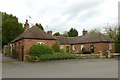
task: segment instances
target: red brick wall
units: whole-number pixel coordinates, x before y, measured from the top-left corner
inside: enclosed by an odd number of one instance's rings
[[[24,55],[27,55],[29,52],[30,47],[35,44],[37,44],[37,42],[44,42],[44,43],[49,45],[50,46],[54,45],[56,41],[57,40],[42,40],[28,39],[24,39],[20,40],[11,44],[14,45],[12,47],[18,54],[20,59],[22,59],[22,45],[24,47],[23,51]]]
[[[41,40],[29,39],[24,39],[24,55],[28,54],[29,52],[30,47],[33,45],[38,43],[39,42],[43,42],[48,45],[51,46],[55,44],[56,42],[56,40]]]
[[[77,53],[82,52],[81,49],[81,45],[85,45],[83,46],[85,47],[87,51],[89,51],[90,43],[86,43],[88,44],[77,44],[73,46],[75,46],[75,50],[74,51],[72,46],[74,45],[62,45],[64,46],[63,50],[64,48],[64,52],[66,52],[66,46],[69,46],[70,48],[70,52],[76,52]],[[98,51],[107,52],[105,51],[109,50],[109,43],[93,43],[94,47],[94,53],[98,53]],[[116,51],[113,49],[115,49],[114,44],[113,42],[112,45],[112,52]]]
[[[109,50],[109,43],[93,43],[94,47],[94,53],[97,53],[98,51],[107,52],[105,51]],[[86,50],[89,50],[90,44],[82,44],[83,45],[85,46]],[[112,43],[112,52],[114,52],[114,47],[115,49],[114,44],[114,43]],[[80,47],[81,45],[81,44],[79,45]]]
[[[12,49],[14,49],[16,51],[20,58],[21,58],[22,51],[22,47],[24,43],[24,40],[19,40],[19,41],[12,43]]]
[[[66,52],[66,46],[69,46],[69,51],[72,52],[71,47],[72,49],[71,45],[69,45],[65,44],[61,46],[63,46],[63,51]]]

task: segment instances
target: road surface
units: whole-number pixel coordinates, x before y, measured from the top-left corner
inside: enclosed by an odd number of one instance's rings
[[[4,61],[2,67],[2,74],[3,78],[118,78],[118,60],[116,59],[82,59],[84,60],[80,59],[76,59],[72,60],[65,60],[55,61],[51,61],[35,63],[25,63],[12,60],[14,61]]]

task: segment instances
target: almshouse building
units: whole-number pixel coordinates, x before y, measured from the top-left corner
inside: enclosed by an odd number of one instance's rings
[[[61,36],[55,37],[52,36],[52,31],[48,31],[47,33],[42,30],[36,26],[34,26],[30,28],[29,27],[28,21],[27,19],[24,25],[24,32],[22,33],[16,38],[12,41],[11,42],[9,45],[5,45],[3,49],[3,53],[6,53],[9,47],[11,50],[15,50],[19,56],[21,60],[23,60],[25,55],[28,55],[29,54],[29,50],[32,45],[40,43],[41,44],[46,44],[50,46],[53,46],[57,41],[60,45],[60,48],[64,50],[64,52],[69,53],[75,52],[76,53],[81,53],[83,48],[87,49],[85,50],[87,51],[91,51],[91,53],[98,53],[98,51],[100,51],[104,53],[105,52],[108,50],[111,50],[109,51],[114,52],[114,43],[112,39],[100,33],[90,34],[88,34],[86,30],[83,30],[83,34],[82,36],[74,37],[65,37]]]
[[[38,44],[46,44],[50,46],[52,46],[56,43],[56,39],[51,35],[51,31],[48,31],[48,33],[45,32],[38,27],[36,26],[34,26],[30,28],[29,27],[28,21],[26,19],[26,22],[24,26],[24,32],[22,33],[16,38],[12,41],[11,42],[9,46],[10,46],[12,50],[16,50],[14,51],[19,54],[20,59],[23,60],[24,56],[29,54],[29,50],[32,45],[40,43]],[[6,48],[9,48],[5,46],[5,47],[3,50],[5,54]]]
[[[82,52],[82,50],[83,46],[86,50],[87,51],[89,51],[90,52],[92,47],[93,47],[93,51],[91,52],[96,53],[98,53],[100,51],[105,53],[107,50],[111,50],[109,51],[114,52],[114,43],[112,39],[102,34],[103,33],[88,34],[87,33],[87,32],[88,31],[83,31],[83,35],[82,36],[74,37],[57,37],[56,36],[57,40],[61,46],[61,49],[65,50],[63,51],[72,52],[78,53]],[[86,32],[86,34],[84,33],[85,32]]]

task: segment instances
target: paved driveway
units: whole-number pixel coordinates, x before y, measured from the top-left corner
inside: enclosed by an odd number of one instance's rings
[[[3,62],[3,66],[2,68],[3,72],[2,74],[4,78],[117,78],[118,76],[118,60],[114,59],[89,59],[83,60],[79,59],[75,60],[76,59],[72,60],[68,60],[54,61],[45,62],[33,63],[25,63],[16,61],[10,62]]]

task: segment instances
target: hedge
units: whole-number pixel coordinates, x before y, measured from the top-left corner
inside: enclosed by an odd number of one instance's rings
[[[29,53],[31,56],[35,56],[39,57],[44,54],[53,54],[53,49],[47,45],[45,44],[36,44],[34,45],[30,48]]]
[[[48,60],[57,60],[70,59],[75,59],[76,57],[76,55],[74,54],[69,54],[69,55],[65,53],[55,53],[53,54],[44,54],[39,57],[39,59],[43,61]]]

